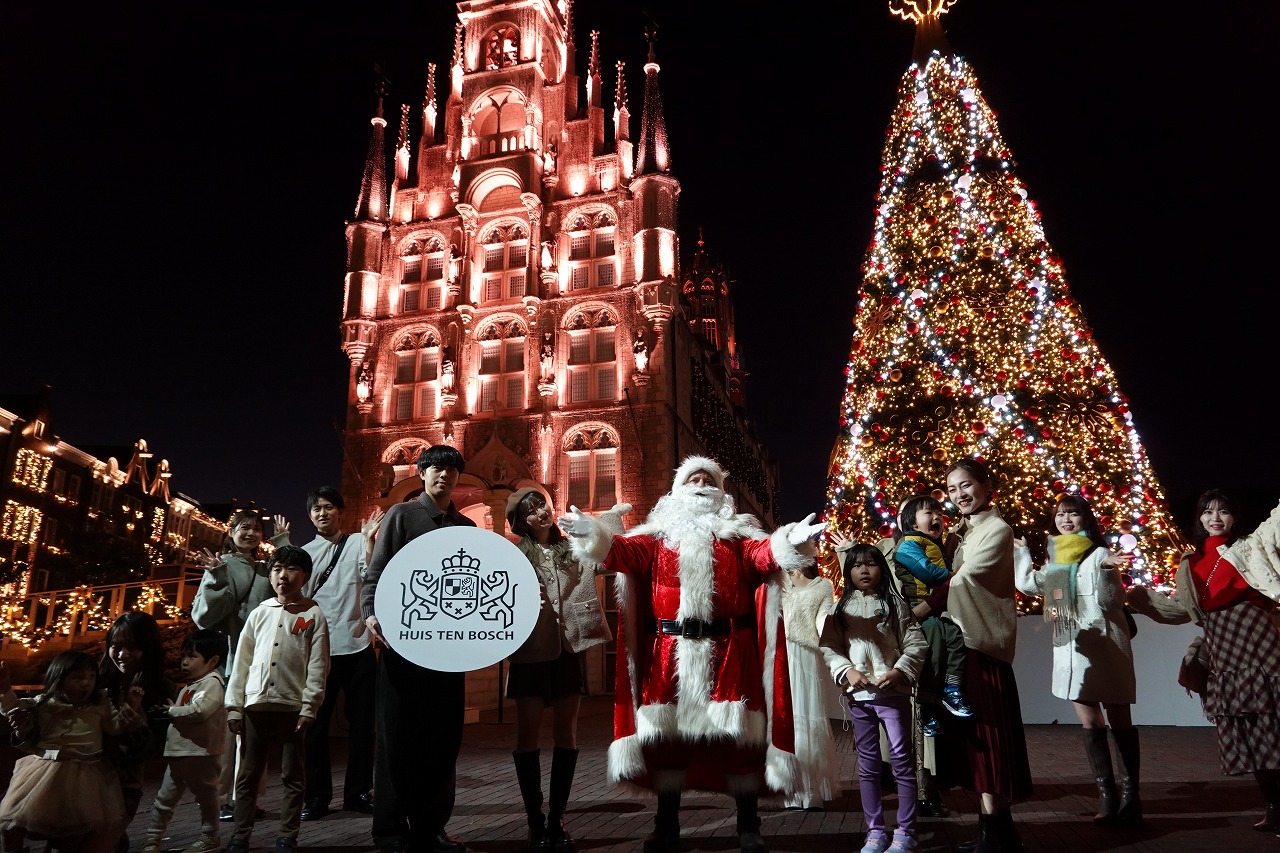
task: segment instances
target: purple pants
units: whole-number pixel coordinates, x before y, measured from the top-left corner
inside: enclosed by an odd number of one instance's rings
[[[914,754],[911,732],[912,726],[910,697],[902,695],[889,695],[870,700],[850,700],[849,710],[858,757],[858,771],[861,799],[868,830],[885,830],[880,782],[882,764],[879,729],[883,723],[887,738],[890,765],[897,784],[898,795],[897,832],[914,838],[918,795]]]

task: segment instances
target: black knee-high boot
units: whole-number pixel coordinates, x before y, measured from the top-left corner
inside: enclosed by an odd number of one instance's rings
[[[674,853],[678,850],[680,837],[679,814],[681,792],[677,790],[657,791],[657,807],[653,833],[643,841],[643,853]]]
[[[541,786],[540,750],[527,752],[513,752],[517,778],[528,820],[528,848],[535,853],[544,853],[549,850],[550,846],[542,813],[543,796]]]
[[[551,765],[549,806],[547,822],[547,835],[556,853],[570,853],[575,849],[573,840],[563,827],[563,815],[567,805],[576,769],[578,749],[555,747]]]
[[[734,797],[737,809],[737,829],[739,836],[741,853],[768,853],[769,849],[760,832],[761,823],[758,814],[758,792],[753,791],[737,793]]]
[[[1280,773],[1272,770],[1256,771],[1253,774],[1263,795],[1266,806],[1266,811],[1264,817],[1253,825],[1254,830],[1267,832],[1272,831],[1280,831]]]
[[[1140,774],[1140,752],[1139,733],[1135,726],[1125,728],[1111,728],[1112,736],[1116,743],[1120,777],[1120,802],[1115,821],[1117,825],[1131,827],[1141,826],[1143,822],[1142,806],[1139,792]]]
[[[1086,752],[1098,790],[1099,798],[1099,809],[1092,821],[1097,824],[1110,824],[1114,822],[1118,809],[1118,805],[1111,751],[1106,728],[1083,728]]]

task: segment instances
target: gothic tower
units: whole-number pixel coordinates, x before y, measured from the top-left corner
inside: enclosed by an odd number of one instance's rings
[[[452,64],[440,79],[430,65],[416,152],[409,136],[410,107],[401,107],[399,131],[388,169],[383,102],[379,101],[354,219],[349,222],[342,344],[351,359],[343,487],[354,516],[412,497],[421,489],[414,465],[421,448],[442,442],[459,448],[468,464],[454,495],[458,507],[482,526],[505,531],[505,499],[516,488],[535,485],[559,512],[571,505],[597,512],[622,501],[635,505],[627,524],[641,522],[686,454],[713,454],[732,472],[738,506],[773,524],[777,477],[741,407],[741,379],[727,288],[718,284],[714,334],[689,311],[695,304],[681,298],[676,212],[681,183],[674,177],[660,90],[656,40],[650,33],[639,137],[632,142],[624,63],[618,61],[608,133],[598,32],[590,31],[586,81],[577,76],[572,4],[567,0],[465,0],[458,5]]]

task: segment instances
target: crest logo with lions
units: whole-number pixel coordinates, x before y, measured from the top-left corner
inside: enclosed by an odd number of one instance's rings
[[[405,628],[412,629],[417,621],[431,621],[440,612],[458,621],[478,612],[482,619],[500,622],[503,629],[510,627],[513,621],[516,585],[510,583],[506,571],[494,570],[482,575],[480,561],[460,548],[457,553],[443,560],[438,573],[429,569],[413,571],[408,583],[402,584],[402,601],[404,608],[401,621]]]

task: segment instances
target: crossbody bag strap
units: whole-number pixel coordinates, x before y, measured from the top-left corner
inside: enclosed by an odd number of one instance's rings
[[[316,583],[310,592],[310,596],[314,596],[324,584],[332,573],[338,562],[345,547],[349,534],[343,533],[337,543],[337,546],[333,557],[329,564]]]

